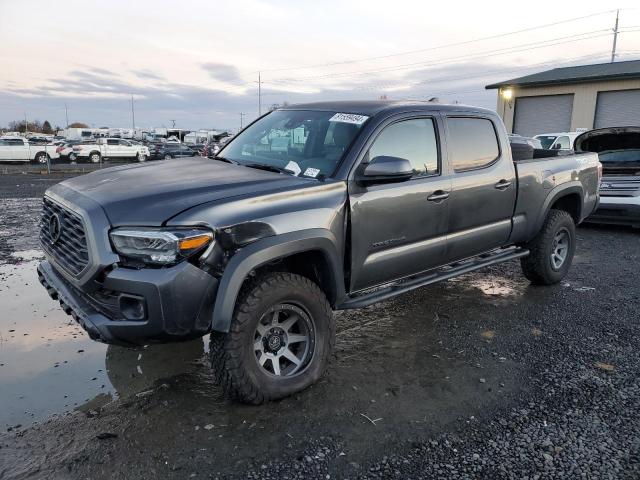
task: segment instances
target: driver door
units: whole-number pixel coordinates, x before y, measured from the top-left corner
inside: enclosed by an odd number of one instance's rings
[[[384,155],[405,158],[411,162],[415,174],[413,178],[404,182],[362,186],[353,182],[350,186],[351,239],[351,292],[362,290],[427,270],[445,263],[446,244],[449,216],[448,196],[451,191],[451,178],[448,171],[443,171],[440,148],[441,121],[439,117],[421,116],[392,121],[383,126],[374,136],[362,161],[366,163],[377,156]]]

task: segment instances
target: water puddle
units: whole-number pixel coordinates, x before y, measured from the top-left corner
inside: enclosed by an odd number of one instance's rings
[[[0,371],[0,428],[6,429],[41,421],[53,414],[66,412],[76,409],[93,408],[119,397],[126,397],[149,388],[161,378],[194,370],[206,351],[202,339],[185,343],[153,346],[142,349],[127,349],[91,341],[80,327],[60,309],[58,302],[51,300],[37,280],[36,270],[37,260],[13,265],[0,265]],[[40,252],[33,251],[15,253],[20,258],[39,257]]]

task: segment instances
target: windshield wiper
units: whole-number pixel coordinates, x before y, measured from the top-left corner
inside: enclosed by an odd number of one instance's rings
[[[240,164],[237,161],[229,159],[225,157],[219,156],[213,156],[212,159],[228,163],[236,165]]]
[[[279,173],[284,173],[292,175],[295,173],[284,168],[279,167],[267,164],[255,163],[250,163],[248,164],[241,164],[247,167],[252,168]]]

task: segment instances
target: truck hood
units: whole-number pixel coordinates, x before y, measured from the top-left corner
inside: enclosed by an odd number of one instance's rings
[[[315,185],[318,181],[246,167],[198,157],[188,159],[180,159],[119,166],[98,171],[64,181],[60,185],[89,198],[99,204],[105,212],[112,226],[129,225],[147,226],[160,225],[172,217],[188,209],[203,203],[239,196],[290,190]]]
[[[625,127],[611,127],[592,130],[584,133],[577,137],[574,143],[575,152],[593,152],[598,153],[605,175],[617,176],[621,175],[640,176],[640,126],[627,126]]]

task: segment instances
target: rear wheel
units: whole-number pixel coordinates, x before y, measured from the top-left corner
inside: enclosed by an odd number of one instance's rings
[[[140,152],[139,152],[137,156],[137,161],[140,162],[145,162],[146,160],[146,155],[144,153]]]
[[[530,255],[521,259],[521,263],[524,275],[533,283],[547,285],[558,283],[566,276],[571,265],[575,249],[575,225],[572,217],[567,211],[552,209],[549,213],[541,230],[538,234],[527,246],[530,251]]]
[[[77,158],[77,154],[73,153],[72,153],[68,156],[70,162],[76,162]]]
[[[167,160],[172,159],[172,156],[168,154],[165,154],[164,159]]]
[[[229,333],[212,333],[211,346],[212,361],[217,380],[223,387],[228,396],[245,403],[258,404],[288,396],[309,386],[320,378],[327,366],[335,340],[335,329],[331,308],[324,294],[316,284],[304,277],[288,273],[270,273],[260,278],[244,290],[239,298]]]

